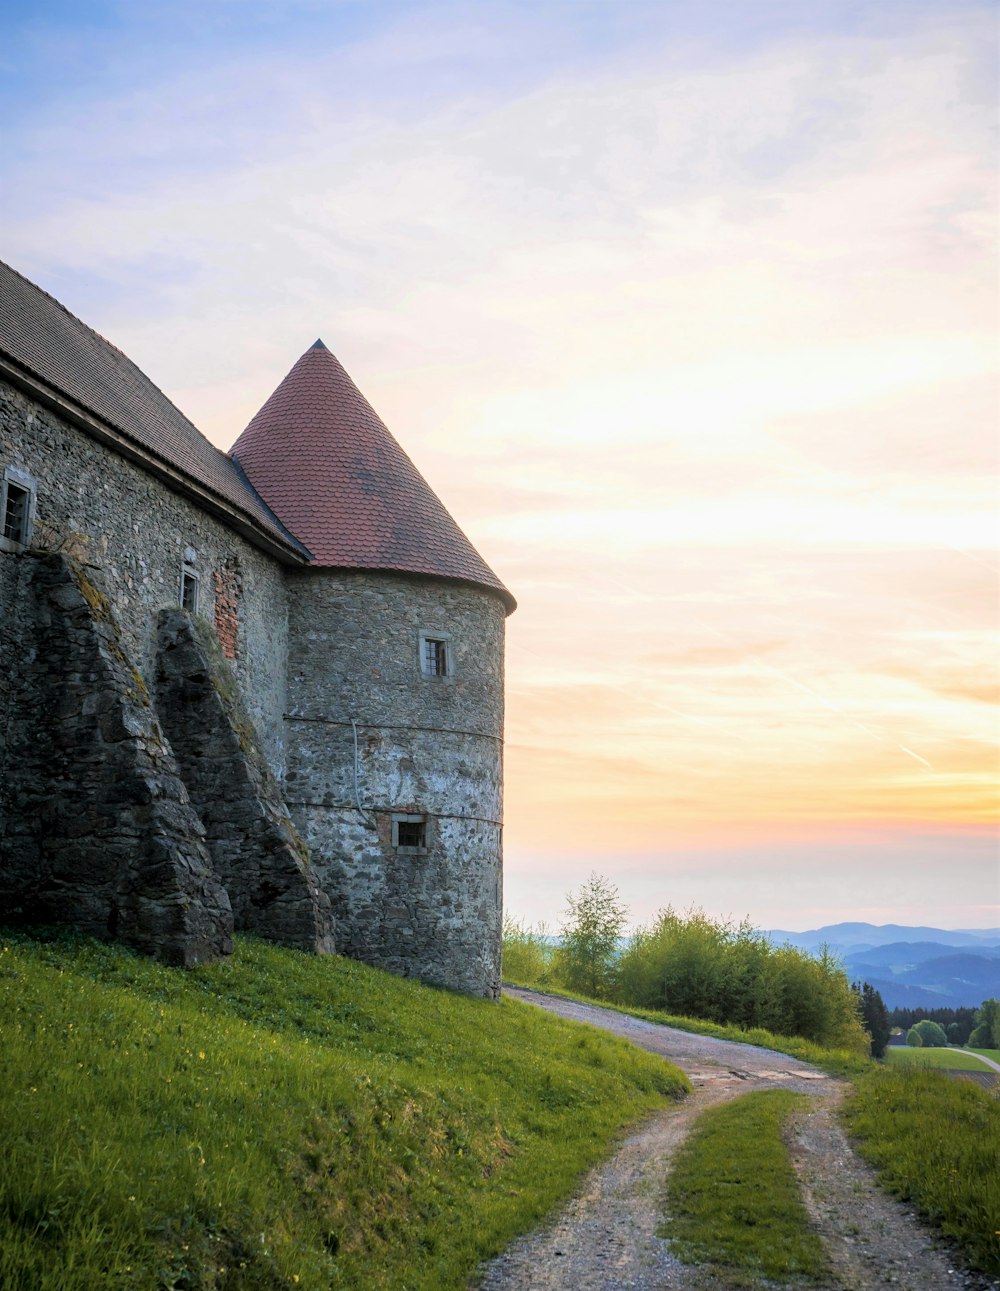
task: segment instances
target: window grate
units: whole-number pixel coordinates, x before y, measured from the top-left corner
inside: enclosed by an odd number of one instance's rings
[[[447,643],[442,639],[425,638],[423,642],[423,670],[425,674],[432,676],[448,676]]]
[[[8,481],[6,491],[3,521],[3,537],[19,544],[26,543],[30,500],[30,491]]]
[[[426,844],[426,821],[398,821],[396,825],[397,831],[397,847],[425,848]]]

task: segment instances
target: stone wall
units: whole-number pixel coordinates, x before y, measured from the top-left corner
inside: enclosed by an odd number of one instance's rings
[[[501,858],[504,606],[494,594],[457,584],[377,573],[313,571],[289,576],[290,644],[285,799],[309,846],[316,872],[333,902],[339,950],[392,971],[489,997],[498,994],[501,916]],[[425,677],[419,665],[421,633],[448,640],[451,675]],[[426,827],[426,847],[393,846],[393,816],[422,817]]]
[[[189,795],[205,827],[207,848],[215,870],[231,899],[235,930],[247,931],[288,946],[318,953],[331,953],[334,947],[330,903],[311,872],[308,853],[293,827],[276,782],[257,747],[256,734],[244,708],[220,645],[204,621],[195,621],[182,609],[168,609],[159,613],[156,706]]]
[[[158,609],[179,602],[181,570],[189,550],[195,554],[191,565],[199,577],[199,613],[222,624],[240,686],[271,766],[279,775],[283,767],[282,729],[287,621],[283,568],[279,563],[158,480],[69,425],[0,380],[0,468],[15,464],[37,480],[36,538],[74,553],[101,570],[113,612],[120,626],[124,648],[151,686],[155,667],[155,622]],[[0,627],[17,616],[16,563],[9,554],[0,550]],[[8,670],[9,635],[0,632],[0,679]],[[0,688],[0,741],[6,695]]]
[[[17,648],[11,673],[6,759],[0,792],[0,906],[7,921],[68,924],[97,937],[115,939],[171,963],[190,966],[230,953],[233,921],[230,899],[216,877],[204,845],[204,828],[190,803],[142,677],[127,656],[107,598],[90,571],[64,555],[5,557],[16,566],[22,606],[7,642]]]

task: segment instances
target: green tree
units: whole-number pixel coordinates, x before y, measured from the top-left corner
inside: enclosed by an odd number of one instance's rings
[[[938,1023],[928,1019],[924,1019],[916,1023],[910,1033],[916,1032],[920,1036],[922,1047],[947,1047],[947,1037],[942,1027]]]
[[[871,1053],[873,1057],[880,1058],[884,1056],[891,1032],[891,1028],[888,1011],[880,994],[869,982],[854,983],[852,987],[858,998],[862,1022],[871,1039]]]
[[[620,938],[628,916],[627,908],[620,903],[618,889],[602,876],[592,872],[589,880],[581,886],[578,892],[566,894],[566,910],[561,929],[561,942],[556,956],[558,973],[568,988],[598,998],[608,998],[614,990],[620,946]]]
[[[911,1047],[923,1047],[923,1038],[915,1025],[908,1030],[906,1038],[906,1044]]]
[[[970,1035],[968,1043],[971,1048],[1000,1048],[1000,1001],[994,998],[985,1000],[976,1015],[977,1025]]]

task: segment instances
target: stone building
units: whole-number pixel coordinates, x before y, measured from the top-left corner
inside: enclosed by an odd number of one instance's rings
[[[490,997],[499,988],[504,622],[514,603],[331,353],[319,341],[303,355],[226,455],[213,447],[133,363],[42,291],[0,263],[0,920],[67,923],[182,964],[226,954],[234,927],[317,952],[336,950],[403,974]]]

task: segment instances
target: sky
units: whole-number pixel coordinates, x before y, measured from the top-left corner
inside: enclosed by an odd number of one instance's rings
[[[126,3],[0,0],[6,37],[0,48],[0,255],[125,351],[215,443],[226,450],[301,353],[322,336],[520,604],[507,626],[505,901],[513,916],[557,930],[567,895],[595,871],[614,882],[637,925],[668,905],[790,930],[850,919],[976,929],[1000,925],[997,831],[1000,673],[996,16],[992,5],[949,0],[744,0],[556,0],[423,3],[406,0],[214,0]]]

